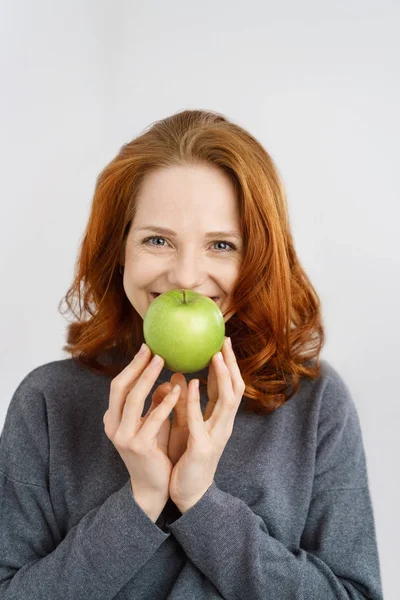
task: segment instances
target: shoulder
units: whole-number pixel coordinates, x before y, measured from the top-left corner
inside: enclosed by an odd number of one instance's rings
[[[320,359],[320,374],[315,380],[303,379],[300,388],[300,396],[308,398],[314,408],[325,413],[333,415],[336,413],[347,410],[353,410],[355,407],[350,388],[348,384],[338,370],[333,366],[331,362],[325,359]]]
[[[321,374],[319,378],[318,408],[317,412],[316,449],[317,461],[315,469],[315,490],[360,487],[368,486],[363,439],[358,412],[349,386],[338,371],[330,362],[323,360],[321,364]]]
[[[321,360],[321,370],[320,377],[314,381],[314,394],[313,399],[315,414],[315,422],[317,429],[317,443],[319,450],[335,444],[348,450],[352,447],[362,447],[362,435],[359,416],[350,388],[342,376],[334,366],[326,360]]]
[[[331,362],[325,359],[319,359],[320,373],[316,379],[302,378],[299,389],[296,395],[286,403],[290,405],[287,410],[306,427],[314,432],[313,436],[317,439],[321,439],[335,430],[341,430],[345,428],[350,433],[360,437],[360,427],[358,413],[349,385],[338,370]]]
[[[320,386],[321,384],[321,410],[324,415],[334,417],[348,417],[357,413],[350,386],[336,368],[328,361],[325,358],[321,363]]]
[[[47,410],[62,408],[63,403],[73,404],[75,399],[83,396],[87,397],[103,386],[106,390],[110,382],[110,378],[104,375],[100,375],[91,371],[72,358],[67,358],[53,361],[40,365],[26,374],[15,390],[10,402],[7,415],[9,419],[13,416],[17,415],[33,419],[44,418]]]
[[[59,384],[63,382],[69,382],[78,379],[79,383],[98,376],[77,361],[71,358],[67,358],[53,361],[40,365],[28,373],[18,386],[22,388],[37,388],[43,390],[50,388],[55,384]]]

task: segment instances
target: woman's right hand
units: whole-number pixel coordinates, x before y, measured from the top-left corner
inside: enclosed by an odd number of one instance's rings
[[[145,401],[162,369],[164,361],[156,362],[156,356],[151,360],[151,351],[145,343],[142,352],[138,353],[127,367],[111,381],[109,407],[103,418],[106,434],[119,453],[129,472],[134,498],[161,498],[167,500],[169,496],[169,484],[173,466],[167,452],[170,426],[169,415],[179,398],[180,389],[168,392],[160,403],[155,402],[155,393],[151,406],[145,416],[141,417]]]

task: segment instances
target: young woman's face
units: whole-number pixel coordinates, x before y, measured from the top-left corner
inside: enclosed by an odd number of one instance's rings
[[[143,319],[156,294],[180,288],[191,290],[214,299],[222,311],[228,305],[233,288],[236,282],[243,253],[243,246],[237,200],[234,188],[228,177],[222,170],[206,165],[166,167],[150,174],[145,179],[137,200],[135,217],[131,224],[125,247],[123,285],[128,299]],[[225,322],[231,317],[233,313],[225,316]],[[160,231],[168,227],[171,231]]]

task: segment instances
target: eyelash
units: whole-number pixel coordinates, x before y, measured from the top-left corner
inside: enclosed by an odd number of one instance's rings
[[[146,244],[151,246],[154,247],[164,247],[159,245],[149,244],[149,240],[156,239],[162,239],[166,241],[167,241],[164,237],[160,236],[152,236],[145,238],[142,242],[142,244]],[[220,253],[228,253],[233,251],[236,250],[236,246],[232,243],[221,240],[217,240],[217,241],[213,243],[222,243],[226,244],[230,246],[230,249],[225,250],[221,250]]]

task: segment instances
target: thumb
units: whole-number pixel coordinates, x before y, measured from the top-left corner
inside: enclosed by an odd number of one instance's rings
[[[188,387],[187,382],[185,376],[181,373],[174,373],[171,378],[171,382],[172,386],[179,384],[181,388],[179,399],[175,405],[172,420],[172,427],[183,428],[187,426],[187,407]]]

